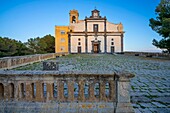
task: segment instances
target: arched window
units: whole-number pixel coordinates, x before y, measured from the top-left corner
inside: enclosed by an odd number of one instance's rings
[[[4,96],[4,87],[2,83],[0,83],[0,98],[3,98]]]
[[[10,98],[14,98],[14,85],[15,84],[11,83],[9,85],[9,90]]]
[[[72,18],[72,23],[76,23],[76,17],[74,15]]]

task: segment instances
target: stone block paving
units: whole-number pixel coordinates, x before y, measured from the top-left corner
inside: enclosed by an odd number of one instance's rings
[[[78,71],[80,70],[85,72],[98,73],[109,73],[107,72],[113,73],[113,71],[122,70],[128,70],[128,71],[133,73],[136,75],[131,81],[131,91],[130,89],[131,100],[133,107],[136,113],[170,113],[170,60],[154,58],[149,58],[136,56],[120,55],[98,54],[82,54],[78,55],[70,55],[62,57],[56,58],[59,62],[59,71]],[[34,70],[28,66],[26,67],[29,69]],[[18,69],[22,71],[22,67]],[[41,70],[41,66],[39,66],[40,68],[39,69]],[[33,67],[36,69],[38,68]],[[43,64],[38,64],[41,65]],[[25,67],[24,70],[26,69]]]

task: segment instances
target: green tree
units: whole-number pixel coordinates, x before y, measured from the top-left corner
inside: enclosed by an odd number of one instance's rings
[[[47,45],[45,49],[43,50],[46,51],[48,53],[54,53],[55,51],[55,39],[53,35],[52,37],[49,33],[49,35],[47,35],[43,37],[42,38],[42,39],[46,44]]]
[[[47,35],[41,38],[39,37],[35,38],[32,38],[28,39],[28,42],[26,42],[26,46],[28,47],[31,52],[31,53],[36,54],[50,53],[54,53],[55,51],[55,41],[54,37],[50,35]]]
[[[45,42],[41,40],[42,39],[38,37],[36,38],[31,38],[27,40],[29,41],[25,43],[26,45],[29,49],[32,54],[37,54],[46,53],[42,50],[45,50],[43,49],[47,47],[46,46]]]
[[[156,31],[159,35],[163,37],[163,39],[162,39],[159,41],[158,41],[155,39],[153,39],[152,44],[157,47],[163,49],[167,49],[167,50],[170,54],[170,0],[161,0],[161,1],[157,7],[156,7],[155,11],[157,16],[156,19],[151,18],[150,20],[150,24],[149,25],[152,29],[152,30]]]
[[[13,55],[18,56],[31,54],[29,50],[26,46],[25,44],[20,41],[19,41],[16,43],[17,45],[16,53]]]
[[[15,56],[24,55],[28,54],[28,48],[20,41],[16,41],[18,40],[11,39],[7,37],[2,38],[1,36],[0,38],[0,57],[11,56]]]

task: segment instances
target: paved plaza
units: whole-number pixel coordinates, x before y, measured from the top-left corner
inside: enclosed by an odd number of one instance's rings
[[[57,58],[57,61],[59,61],[59,71],[81,71],[95,73],[112,73],[115,71],[123,70],[127,70],[130,72],[135,74],[135,76],[131,81],[131,90],[130,88],[131,101],[136,113],[170,113],[170,60],[164,59],[153,58],[149,58],[137,56],[120,55],[102,54],[82,54],[76,55],[78,54],[72,55],[70,55],[62,57]],[[23,67],[17,68],[17,70],[42,70],[42,63],[33,63],[35,64],[25,66]]]

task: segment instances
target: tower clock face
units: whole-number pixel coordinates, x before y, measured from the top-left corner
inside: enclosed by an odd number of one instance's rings
[[[96,12],[94,12],[94,17],[97,17],[98,15],[98,13]]]

